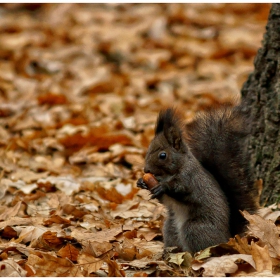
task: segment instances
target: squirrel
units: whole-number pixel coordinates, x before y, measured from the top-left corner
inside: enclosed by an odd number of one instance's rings
[[[250,131],[250,119],[242,103],[234,107],[227,105],[198,114],[190,124],[185,124],[181,113],[176,109],[170,108],[160,111],[155,128],[155,137],[151,142],[146,154],[144,172],[153,174],[158,184],[151,188],[152,198],[156,198],[167,207],[167,217],[164,223],[163,230],[164,247],[176,247],[180,251],[187,251],[194,253],[211,246],[228,242],[229,238],[237,234],[242,235],[246,230],[247,222],[240,212],[245,210],[252,214],[256,213],[258,209],[257,197],[259,192],[254,185],[249,164],[249,156],[245,149],[245,145]],[[137,182],[137,186],[144,189],[150,189],[141,177]]]

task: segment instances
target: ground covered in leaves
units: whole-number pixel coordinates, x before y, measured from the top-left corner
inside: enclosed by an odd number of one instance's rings
[[[1,4],[0,9],[0,157],[1,176],[0,201],[0,276],[225,276],[268,275],[280,273],[279,212],[266,208],[262,209],[259,216],[245,213],[245,217],[250,221],[249,234],[242,238],[237,236],[228,243],[207,249],[193,258],[187,253],[163,252],[161,228],[165,214],[163,206],[150,199],[148,191],[136,189],[136,180],[142,175],[145,151],[153,135],[154,124],[159,109],[171,104],[179,106],[184,112],[187,121],[191,121],[195,113],[211,106],[238,99],[240,88],[253,68],[253,59],[261,44],[270,4],[44,4]]]

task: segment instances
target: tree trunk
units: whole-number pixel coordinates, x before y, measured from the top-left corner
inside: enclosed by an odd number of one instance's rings
[[[259,50],[255,59],[254,65],[255,67],[254,71],[249,77],[247,81],[243,86],[242,93],[243,98],[247,103],[253,119],[252,134],[248,142],[248,146],[255,179],[263,179],[263,191],[261,197],[261,204],[269,205],[280,200],[280,70],[279,66],[280,58],[280,4],[272,4],[266,28],[266,32],[262,43],[264,45]]]

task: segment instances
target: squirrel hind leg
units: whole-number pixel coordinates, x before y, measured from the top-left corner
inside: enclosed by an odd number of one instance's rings
[[[171,213],[169,213],[164,223],[163,230],[163,234],[164,246],[165,248],[170,247],[177,247],[177,250],[175,251],[181,252],[183,248],[183,243],[182,245],[179,239],[179,233],[177,232],[177,228],[175,227],[173,217],[172,219],[173,214]]]

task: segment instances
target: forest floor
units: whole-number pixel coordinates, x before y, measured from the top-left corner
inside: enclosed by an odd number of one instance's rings
[[[197,112],[219,104],[238,101],[241,87],[253,69],[253,60],[261,44],[270,7],[268,4],[22,4],[0,4],[0,162],[1,172],[0,205],[0,276],[233,276],[267,276],[280,272],[280,249],[278,212],[273,212],[271,207],[262,209],[259,215],[246,215],[250,223],[248,236],[232,238],[229,243],[216,246],[192,257],[187,253],[163,253],[161,228],[165,214],[163,206],[151,199],[148,191],[136,188],[136,180],[143,175],[145,152],[153,135],[155,120],[160,109],[169,105],[181,107],[187,122],[191,121]]]

